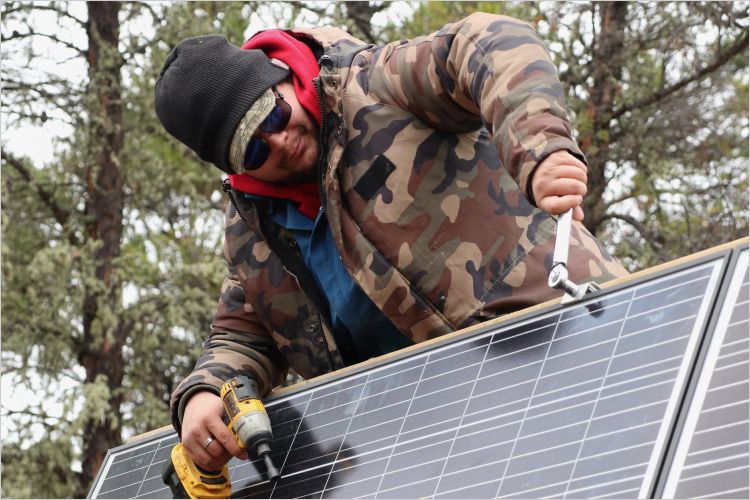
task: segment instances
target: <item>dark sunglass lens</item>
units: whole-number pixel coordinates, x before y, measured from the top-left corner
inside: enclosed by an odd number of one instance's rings
[[[289,121],[291,114],[291,108],[288,103],[281,99],[277,99],[276,104],[270,113],[259,126],[259,128],[262,132],[269,133],[277,133],[284,129]]]
[[[263,165],[269,155],[269,149],[267,144],[262,139],[254,138],[249,141],[245,151],[244,166],[245,170],[254,170]]]

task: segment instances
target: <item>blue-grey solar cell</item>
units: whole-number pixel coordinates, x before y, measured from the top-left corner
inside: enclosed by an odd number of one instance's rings
[[[308,388],[266,404],[274,428],[273,459],[282,472],[282,480],[269,485],[258,461],[229,462],[234,496],[262,498],[377,498],[612,497],[645,497],[652,490],[716,291],[724,261],[721,255],[714,260],[601,295],[593,301],[553,309],[514,323],[487,327],[484,331],[442,342],[408,357]],[[112,450],[90,496],[104,498],[134,496],[164,497],[170,494],[159,478],[176,438],[172,434],[131,449]]]

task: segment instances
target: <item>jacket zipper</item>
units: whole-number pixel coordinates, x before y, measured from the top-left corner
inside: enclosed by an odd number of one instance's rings
[[[320,87],[319,78],[312,81],[313,82],[317,95],[321,113],[321,124],[319,128],[319,154],[317,164],[317,179],[322,212],[324,216],[327,215],[326,206],[327,206],[325,189],[324,188],[324,165],[328,151],[327,143],[325,140],[326,135],[324,103]],[[331,59],[329,56],[322,56],[321,61],[325,58]]]
[[[327,199],[324,184],[324,167],[328,152],[328,147],[326,139],[326,130],[325,109],[322,91],[320,87],[320,76],[313,81],[316,92],[320,109],[321,121],[319,129],[319,154],[317,162],[316,170],[320,201],[321,204],[320,209],[327,218]],[[323,323],[319,312],[316,307],[316,314],[318,321],[318,326],[320,330],[320,334],[326,346],[326,352],[331,369],[335,369],[333,358],[325,333]],[[329,55],[323,55],[318,62],[319,67],[324,64],[329,65],[333,65],[334,61]]]
[[[316,304],[314,310],[317,322],[318,332],[323,341],[327,358],[330,368],[332,371],[336,369],[332,354],[330,350],[330,346],[325,335],[323,323]],[[222,182],[222,189],[228,196],[233,206],[244,223],[249,226],[249,223],[242,213],[235,198],[234,192],[231,186],[229,179],[224,179]],[[303,288],[300,283],[299,278],[296,274],[290,272],[286,265],[284,265],[286,272],[290,274],[297,284],[297,285],[301,292]]]
[[[320,84],[320,75],[313,82],[316,92],[320,108],[321,120],[321,124],[319,128],[319,153],[316,172],[322,213],[327,217],[327,197],[324,185],[325,162],[328,154],[328,144],[326,140],[327,134],[325,115],[325,108],[324,101]],[[321,335],[326,345],[326,351],[331,368],[335,370],[335,365],[325,333],[323,323],[319,313],[316,307],[316,313]],[[326,66],[333,67],[335,63],[334,59],[328,55],[323,55],[318,61],[318,67]]]
[[[228,196],[233,206],[240,217],[245,223],[245,224],[249,226],[249,224],[240,210],[236,200],[234,194],[231,184],[228,178],[227,178],[222,181],[222,189]]]

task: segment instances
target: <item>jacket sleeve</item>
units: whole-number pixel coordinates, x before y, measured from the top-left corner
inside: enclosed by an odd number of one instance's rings
[[[172,424],[179,434],[185,407],[190,397],[197,392],[207,390],[218,395],[222,384],[228,379],[240,373],[252,377],[257,383],[262,396],[266,395],[275,387],[282,383],[286,375],[287,366],[270,335],[247,300],[234,266],[230,262],[228,277],[224,280],[217,308],[208,338],[202,343],[202,352],[191,374],[182,381],[172,395],[170,404]],[[225,239],[225,254],[228,260],[228,248],[229,242]]]
[[[445,26],[433,34],[384,46],[373,58],[369,89],[385,103],[407,109],[435,129],[457,133],[473,131],[484,125],[491,133],[503,165],[515,178],[525,194],[529,176],[535,166],[548,155],[557,150],[566,149],[583,160],[583,155],[573,139],[557,71],[544,44],[536,32],[529,24],[513,18],[476,12],[462,20]]]

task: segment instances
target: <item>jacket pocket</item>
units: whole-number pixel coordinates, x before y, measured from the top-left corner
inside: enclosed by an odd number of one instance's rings
[[[385,184],[386,180],[391,173],[395,170],[395,166],[385,155],[381,154],[375,160],[370,167],[358,180],[353,187],[354,191],[362,198],[368,201],[372,199]]]

